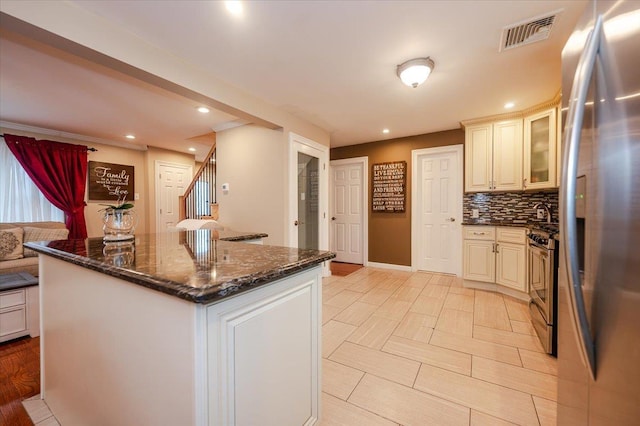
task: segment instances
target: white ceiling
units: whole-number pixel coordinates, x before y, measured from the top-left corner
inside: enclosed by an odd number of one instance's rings
[[[586,4],[586,0],[554,1],[459,1],[245,1],[242,17],[234,17],[226,11],[223,2],[187,1],[71,1],[76,5],[119,25],[150,43],[205,70],[212,75],[329,131],[333,147],[458,128],[461,120],[506,112],[502,106],[508,101],[516,102],[516,109],[529,107],[552,98],[560,88],[560,52]],[[196,143],[187,139],[224,127],[237,118],[219,111],[206,116],[195,113],[196,102],[50,48],[43,48],[6,32],[0,40],[0,120],[120,141],[126,132],[136,133],[138,142],[182,151]],[[500,53],[498,47],[503,26],[561,9],[549,39]],[[430,56],[437,64],[427,83],[415,89],[403,85],[394,73],[396,65],[408,59]],[[390,128],[388,136],[381,133],[383,128]]]

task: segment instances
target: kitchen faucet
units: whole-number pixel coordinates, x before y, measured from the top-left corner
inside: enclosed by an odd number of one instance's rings
[[[534,207],[535,210],[539,209],[541,207],[545,209],[546,210],[547,218],[547,223],[551,223],[552,216],[550,207],[547,204],[543,203],[537,203]]]

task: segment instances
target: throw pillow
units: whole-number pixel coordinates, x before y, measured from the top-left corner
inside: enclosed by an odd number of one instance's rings
[[[45,241],[62,240],[67,239],[69,232],[67,229],[61,228],[60,229],[54,228],[46,228],[24,227],[24,242],[41,241]],[[33,257],[37,256],[37,252],[25,247],[24,250],[24,257]]]
[[[13,260],[23,258],[23,232],[22,228],[11,228],[0,230],[0,260]]]

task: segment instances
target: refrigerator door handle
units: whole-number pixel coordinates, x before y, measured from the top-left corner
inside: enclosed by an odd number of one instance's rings
[[[581,352],[593,378],[596,376],[595,353],[595,347],[590,331],[583,295],[578,260],[578,251],[576,217],[576,183],[580,140],[588,91],[599,48],[602,30],[602,15],[596,18],[595,26],[586,42],[585,48],[579,60],[574,79],[567,118],[563,171],[563,178],[561,184],[561,214],[564,224],[561,234],[562,241],[561,246],[567,267],[570,301],[573,314],[573,322],[576,328]]]

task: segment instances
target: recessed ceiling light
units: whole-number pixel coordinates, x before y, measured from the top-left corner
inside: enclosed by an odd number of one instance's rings
[[[197,150],[193,147],[191,147],[187,149],[191,152],[195,152]]]
[[[132,140],[136,138],[135,135],[131,134],[127,134],[125,137],[128,139]]]
[[[387,134],[391,131],[387,128],[386,128],[382,130],[382,133]]]
[[[242,15],[243,9],[242,3],[238,0],[226,0],[225,3],[226,8],[231,14],[235,16],[239,16]]]
[[[514,107],[515,105],[515,103],[513,102],[509,102],[504,105],[505,110],[506,109],[510,109]]]
[[[210,112],[209,108],[202,106],[197,108],[197,111],[204,114],[204,113],[208,113]]]

